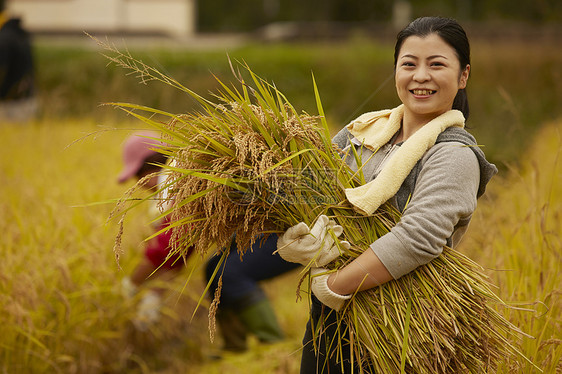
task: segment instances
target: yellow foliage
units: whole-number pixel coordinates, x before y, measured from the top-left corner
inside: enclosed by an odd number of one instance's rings
[[[466,236],[461,250],[488,269],[493,283],[499,285],[498,294],[513,307],[530,309],[526,311],[515,309],[505,310],[511,322],[535,338],[523,338],[522,345],[525,354],[542,368],[545,373],[559,373],[562,368],[562,282],[560,277],[562,267],[562,120],[545,125],[538,133],[532,145],[526,152],[522,152],[519,165],[511,165],[508,172],[493,179],[486,196],[480,202],[476,215]],[[521,362],[513,363],[502,372],[533,373],[532,369]]]

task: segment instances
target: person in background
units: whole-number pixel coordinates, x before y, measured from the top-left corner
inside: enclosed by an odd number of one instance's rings
[[[272,234],[266,241],[257,240],[252,251],[248,251],[241,260],[234,241],[225,262],[219,266],[220,254],[213,255],[206,265],[207,282],[211,280],[211,296],[217,288],[219,278],[222,274],[222,287],[219,307],[216,316],[223,341],[223,350],[230,352],[242,352],[248,349],[247,340],[249,334],[256,336],[262,343],[273,343],[282,340],[284,336],[273,309],[259,282],[276,277],[300,266],[284,260],[278,255],[272,253],[276,250],[277,236]],[[147,190],[156,191],[165,174],[157,174],[166,162],[166,156],[156,150],[162,146],[158,134],[146,131],[135,133],[126,139],[123,148],[123,169],[118,178],[118,183],[124,183],[132,179],[138,181],[150,175],[143,185]],[[131,297],[135,295],[146,281],[156,277],[164,280],[175,276],[184,265],[183,260],[180,255],[169,257],[171,231],[165,231],[149,241],[145,249],[145,256],[129,276],[122,278],[122,289],[126,296]],[[133,324],[140,330],[144,331],[159,319],[161,300],[163,289],[148,289],[140,301]],[[165,218],[160,222],[156,223],[155,232],[165,227],[170,222]],[[161,214],[155,202],[154,207],[155,217]],[[217,277],[211,276],[217,270]],[[213,358],[221,358],[219,353]]]
[[[219,276],[222,276],[222,287],[219,307],[216,316],[223,342],[223,350],[230,352],[242,352],[248,349],[247,340],[249,334],[255,335],[261,343],[274,343],[283,339],[284,335],[272,307],[259,282],[276,277],[300,266],[284,260],[278,255],[273,253],[277,248],[277,235],[271,235],[265,240],[258,239],[251,250],[241,260],[234,240],[224,264],[220,264],[221,253],[214,255],[206,264],[206,279],[211,282],[211,296],[218,287]],[[123,148],[123,168],[117,180],[121,184],[133,179],[137,181],[147,177],[142,187],[155,192],[165,175],[158,173],[167,161],[166,156],[156,150],[164,144],[158,140],[158,134],[150,131],[136,132],[126,139]],[[129,276],[122,279],[122,290],[127,297],[133,297],[145,282],[155,277],[164,280],[176,276],[184,265],[181,255],[169,257],[171,231],[165,231],[149,241],[144,252],[145,256]],[[133,323],[139,330],[144,331],[159,319],[163,289],[156,288],[147,290],[140,302]],[[162,221],[155,224],[155,233],[170,223],[166,216]],[[155,216],[161,215],[156,201],[153,208]],[[217,275],[212,277],[216,269]]]
[[[277,248],[277,235],[273,234],[266,238],[257,238],[253,247],[245,252],[244,256],[240,258],[235,241],[233,240],[226,260],[221,264],[221,253],[216,254],[206,263],[206,281],[211,281],[210,298],[214,297],[219,284],[219,279],[222,275],[222,285],[219,304],[216,315],[216,319],[223,341],[223,350],[229,352],[243,352],[247,350],[247,339],[249,335],[253,335],[262,343],[275,343],[284,339],[284,334],[279,324],[274,310],[266,294],[260,286],[259,282],[274,278],[295,269],[301,265],[286,261],[277,254],[273,254]]]
[[[164,145],[159,139],[159,134],[150,131],[136,132],[127,138],[123,147],[123,168],[118,177],[118,183],[122,184],[132,179],[138,181],[143,180],[145,190],[155,191],[166,176],[162,173],[158,174],[167,160],[166,156],[156,150]],[[130,276],[124,277],[122,281],[122,290],[126,297],[133,297],[145,282],[156,277],[160,280],[172,279],[185,266],[183,258],[179,255],[170,256],[170,247],[171,231],[169,230],[161,233],[148,241],[144,251],[144,256],[135,268]],[[162,294],[164,290],[160,288],[151,288],[146,291],[139,304],[133,324],[139,329],[143,331],[159,320],[160,314]],[[169,225],[169,219],[165,217],[153,223],[155,233]],[[161,214],[157,200],[152,202],[151,212],[155,218]]]
[[[10,18],[5,8],[5,0],[0,0],[0,122],[25,122],[30,120],[35,116],[38,107],[35,92],[35,81],[33,56],[30,36],[22,27],[20,18]]]

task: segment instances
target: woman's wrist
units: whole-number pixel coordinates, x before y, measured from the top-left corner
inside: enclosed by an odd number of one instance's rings
[[[327,285],[332,292],[341,295],[348,295],[360,291],[376,287],[393,279],[393,278],[379,258],[371,251],[367,251],[343,268],[340,269],[335,272],[330,274],[327,280]]]
[[[335,293],[341,295],[347,295],[352,293],[352,292],[345,289],[345,283],[347,282],[344,282],[341,276],[340,270],[330,274],[327,281],[327,285],[330,290]]]

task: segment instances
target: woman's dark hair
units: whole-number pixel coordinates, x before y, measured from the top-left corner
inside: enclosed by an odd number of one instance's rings
[[[145,158],[145,159],[140,169],[134,174],[138,177],[142,177],[152,173],[157,172],[161,169],[160,165],[164,165],[167,160],[167,156],[161,153],[155,153]]]
[[[416,19],[398,33],[395,46],[394,59],[394,65],[396,69],[398,56],[403,43],[405,39],[411,36],[425,37],[434,33],[438,35],[455,50],[461,66],[461,71],[465,69],[467,65],[470,65],[470,45],[466,33],[459,23],[454,19],[439,17],[422,17]],[[466,119],[468,119],[469,113],[469,107],[467,94],[465,89],[460,89],[455,98],[453,104],[453,108],[461,111]]]

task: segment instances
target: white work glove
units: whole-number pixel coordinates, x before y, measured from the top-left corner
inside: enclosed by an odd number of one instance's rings
[[[340,295],[332,291],[328,286],[327,282],[330,274],[326,268],[311,268],[311,290],[318,300],[327,306],[334,310],[339,311],[342,307],[344,305],[345,301],[350,299],[352,295]]]
[[[121,292],[123,296],[127,299],[129,299],[133,298],[138,291],[137,285],[136,287],[129,277],[124,277],[121,282]]]
[[[324,215],[320,215],[311,229],[303,222],[289,228],[284,234],[279,237],[277,244],[277,251],[281,257],[287,261],[301,264],[305,266],[310,264],[314,267],[321,267],[326,265],[341,255],[340,251],[332,236],[328,230],[332,230],[336,238],[340,236],[343,232],[343,227],[337,224]],[[339,241],[340,245],[346,250],[350,248],[349,242],[345,241]]]
[[[138,307],[136,315],[132,322],[136,328],[140,331],[147,331],[149,327],[157,323],[160,318],[160,310],[162,306],[162,302],[160,296],[156,291],[148,290],[141,300]]]

